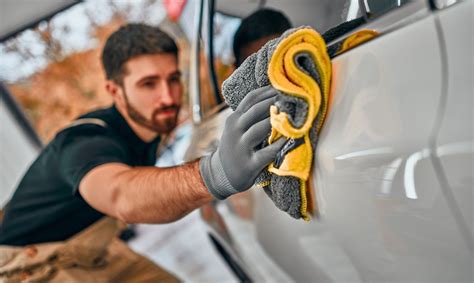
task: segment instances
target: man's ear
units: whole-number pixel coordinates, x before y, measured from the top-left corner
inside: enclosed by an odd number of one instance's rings
[[[124,109],[126,105],[126,104],[122,87],[119,84],[112,80],[107,80],[105,86],[106,90],[112,97],[115,104],[118,108]]]
[[[115,99],[116,99],[116,96],[120,94],[117,93],[120,91],[120,88],[117,83],[112,80],[107,80],[105,86],[107,92]]]

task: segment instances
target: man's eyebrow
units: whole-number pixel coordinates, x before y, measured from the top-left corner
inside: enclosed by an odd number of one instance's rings
[[[146,76],[141,79],[136,83],[137,85],[142,83],[148,80],[159,80],[160,78],[160,76],[158,75],[148,75],[150,76]]]
[[[158,75],[150,75],[142,78],[138,81],[137,80],[136,84],[139,85],[144,82],[148,80],[158,80],[162,77]],[[180,76],[182,75],[181,71],[178,70],[172,73],[167,77],[170,77]]]

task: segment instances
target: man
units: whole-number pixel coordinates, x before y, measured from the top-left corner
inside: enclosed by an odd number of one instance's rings
[[[249,188],[261,170],[270,163],[283,144],[282,140],[258,151],[254,149],[270,132],[269,107],[275,100],[276,92],[271,88],[262,88],[249,95],[227,120],[218,149],[210,155],[184,165],[168,168],[153,167],[156,149],[161,135],[169,133],[175,127],[181,103],[182,87],[178,65],[178,49],[172,38],[157,28],[139,24],[128,24],[112,34],[108,39],[103,50],[102,58],[107,80],[105,88],[114,100],[114,106],[83,115],[75,123],[58,133],[28,170],[6,208],[0,234],[0,278],[34,278],[45,275],[58,282],[85,281],[89,278],[119,282],[137,281],[152,282],[159,280],[174,282],[175,278],[146,259],[135,254],[112,236],[115,232],[111,220],[103,219],[104,215],[129,223],[168,223],[178,219],[215,198],[223,199]]]

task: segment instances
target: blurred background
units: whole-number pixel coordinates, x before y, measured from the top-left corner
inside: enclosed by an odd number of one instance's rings
[[[191,0],[186,1],[136,0],[87,0],[74,2],[60,12],[12,36],[4,37],[0,43],[0,78],[2,89],[1,109],[0,142],[1,153],[0,208],[6,204],[27,167],[34,159],[42,146],[48,143],[60,129],[64,127],[81,114],[96,108],[109,106],[112,102],[104,87],[105,78],[100,59],[102,48],[108,36],[126,22],[142,22],[162,28],[176,40],[180,49],[179,59],[185,88],[184,103],[180,115],[181,136],[185,137],[190,132],[188,94],[190,39],[194,26],[194,12],[197,1]],[[210,243],[198,210],[179,221],[168,225],[139,225],[134,228],[138,235],[129,242],[132,248],[145,255],[188,282],[231,282],[236,280]],[[221,81],[232,72],[232,37],[240,22],[238,18],[217,14],[214,19],[214,50],[217,75]],[[7,26],[18,8],[34,10],[40,1],[30,0],[11,1],[1,0],[0,5],[1,21],[3,26]],[[206,64],[201,64],[200,77],[201,97],[210,110],[215,104],[207,72]],[[182,143],[180,147],[170,147],[158,162],[162,166],[171,166],[182,162],[185,148]],[[14,115],[20,115],[32,129],[30,134],[36,136],[34,146],[28,145],[15,122],[8,122]],[[170,6],[174,6],[175,11],[170,13]],[[10,111],[15,108],[20,111],[15,113]],[[203,52],[201,60],[206,60]]]
[[[0,79],[25,111],[43,143],[47,143],[59,129],[63,127],[80,114],[92,109],[110,104],[112,100],[106,93],[104,87],[104,77],[100,60],[101,51],[106,38],[120,26],[127,22],[142,22],[159,26],[174,37],[180,47],[180,62],[184,77],[184,86],[189,76],[189,59],[190,35],[193,29],[195,0],[183,1],[182,15],[175,22],[169,17],[162,0],[105,0],[81,2],[57,14],[50,19],[24,31],[0,44]],[[217,14],[215,21],[215,51],[219,74],[228,73],[233,59],[231,48],[233,34],[240,23],[240,19]],[[203,69],[202,84],[210,84]],[[187,119],[187,107],[183,107],[182,120]],[[28,4],[29,1],[17,1]],[[8,13],[4,8],[2,13]]]

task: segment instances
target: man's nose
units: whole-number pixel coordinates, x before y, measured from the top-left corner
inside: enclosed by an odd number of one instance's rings
[[[162,81],[159,95],[159,100],[161,105],[171,105],[175,103],[174,100],[170,85],[169,84],[167,81]]]

